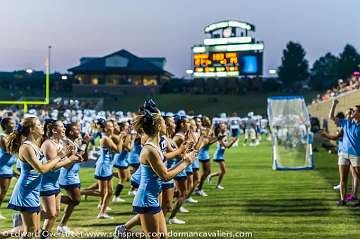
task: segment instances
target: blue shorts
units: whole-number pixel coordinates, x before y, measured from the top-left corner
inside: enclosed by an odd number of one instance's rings
[[[78,183],[76,184],[62,185],[59,186],[63,189],[69,189],[80,188],[80,184]]]
[[[176,187],[175,186],[173,182],[169,183],[162,183],[161,188],[163,189],[161,190],[172,188]]]
[[[56,190],[42,191],[40,192],[40,196],[47,196],[58,195],[60,193],[60,189],[54,189]]]
[[[0,178],[7,178],[11,179],[14,175],[12,174],[0,174]]]
[[[221,159],[213,159],[214,162],[226,161],[225,160],[224,158],[219,158]]]
[[[140,163],[131,163],[128,165],[134,168],[138,168],[140,165]]]
[[[155,214],[161,212],[161,210],[162,210],[160,206],[156,207],[139,207],[133,206],[133,210],[135,213],[142,214]]]
[[[34,212],[39,213],[40,211],[40,207],[23,207],[14,205],[9,203],[8,206],[9,209],[12,209],[18,211],[23,212],[36,213]]]
[[[187,176],[178,176],[180,177],[175,177],[174,179],[179,182],[182,182],[186,180],[187,178]]]
[[[102,177],[104,176],[99,176],[95,175],[95,177],[94,175],[95,179],[102,181],[108,181],[112,179],[113,175]]]
[[[205,159],[201,159],[200,157],[199,161],[201,162],[205,162],[204,163],[211,161],[210,160],[209,158]]]

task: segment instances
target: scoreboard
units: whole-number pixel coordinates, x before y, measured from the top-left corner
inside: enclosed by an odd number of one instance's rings
[[[262,75],[262,58],[263,52],[247,52],[249,53],[241,52],[208,52],[206,53],[193,53],[193,63],[194,67],[193,72],[193,76],[196,78],[213,77],[238,77],[244,75]]]

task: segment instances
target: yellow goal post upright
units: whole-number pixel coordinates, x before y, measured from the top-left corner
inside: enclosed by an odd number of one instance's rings
[[[45,105],[49,104],[50,100],[50,60],[51,46],[48,46],[48,56],[45,63],[46,67],[45,86],[45,97],[43,100],[33,101],[27,101],[23,100],[17,101],[0,101],[0,104],[5,105],[23,105],[24,108],[23,109],[25,114],[28,110],[28,105]]]

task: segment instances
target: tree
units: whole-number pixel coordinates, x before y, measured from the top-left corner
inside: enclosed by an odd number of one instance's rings
[[[287,45],[283,52],[282,63],[278,69],[278,73],[279,79],[287,89],[294,85],[294,83],[298,83],[307,80],[309,76],[308,66],[308,62],[305,58],[306,53],[302,46],[298,43],[293,43],[295,42],[290,41]]]
[[[337,79],[339,79],[340,75],[339,76],[338,68],[339,58],[333,55],[329,52],[315,61],[311,70],[311,75],[310,86],[314,89],[318,90],[330,88],[332,85],[336,84]]]
[[[356,50],[352,45],[347,44],[344,48],[343,52],[341,53],[340,54],[339,65],[338,63],[339,73],[341,78],[346,79],[351,76],[351,74],[355,71],[359,70],[358,66],[360,63],[360,56]]]

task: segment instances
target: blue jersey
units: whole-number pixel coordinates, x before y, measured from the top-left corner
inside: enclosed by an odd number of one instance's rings
[[[57,194],[60,192],[59,179],[60,173],[60,169],[55,169],[57,170],[50,171],[44,174],[42,178],[40,194],[42,196],[48,196],[52,195]],[[51,140],[50,140],[56,147],[57,150],[60,150],[61,148],[60,144],[56,143]]]
[[[69,186],[75,186],[80,187],[80,179],[79,175],[80,167],[80,163],[75,163],[68,168],[61,168],[59,183],[61,187],[67,188]]]
[[[141,175],[140,184],[132,205],[133,205],[134,212],[141,214],[145,213],[149,213],[154,214],[162,211],[160,205],[158,198],[161,191],[162,180],[160,178],[152,169],[150,165],[144,164],[140,164]],[[150,145],[155,148],[156,148],[161,157],[164,157],[161,151],[158,147],[151,143],[147,143],[144,145]]]
[[[131,180],[130,178],[131,184],[132,186],[136,188],[138,188],[140,183],[141,175],[141,169],[139,166],[136,171],[131,175]]]
[[[130,165],[139,165],[140,163],[140,158],[139,160],[141,150],[142,150],[141,140],[142,139],[138,138],[134,140],[134,144],[129,156],[129,160],[128,160]]]
[[[124,168],[122,169],[128,168],[128,160],[129,152],[127,151],[123,151],[120,153],[115,153],[114,158],[114,167],[121,169]]]
[[[13,166],[16,162],[16,156],[14,155],[12,155],[6,152],[1,148],[0,149],[0,178],[8,178],[13,176]]]
[[[187,174],[185,170],[184,168],[184,170],[180,172],[180,173],[176,175],[175,179],[178,180],[184,180],[182,179],[186,178]],[[173,164],[173,166],[180,162],[183,159],[179,156],[178,156]],[[178,133],[178,134],[175,135],[183,136],[183,135]]]
[[[170,142],[164,137],[161,137],[159,144],[160,144],[160,148],[163,153],[167,153],[169,145],[170,147],[172,146]],[[172,179],[168,181],[166,181],[162,180],[162,189],[169,188],[173,188],[174,186],[174,180]],[[172,162],[174,160],[167,160],[167,158],[165,157],[162,158],[164,159],[163,161],[165,165],[165,167],[168,167],[169,163],[170,165],[172,164],[168,162]],[[172,148],[176,150],[176,147],[175,146]]]
[[[60,192],[59,178],[61,169],[56,169],[56,170],[45,173],[42,178],[41,184],[41,188],[40,192],[41,196],[48,196],[52,195],[57,194]]]
[[[210,159],[209,152],[210,145],[206,144],[208,145],[204,145],[199,151],[198,155],[198,159],[201,161],[206,161]]]
[[[113,166],[113,162],[112,160],[113,158],[109,148],[107,148],[101,147],[100,152],[100,156],[98,159],[96,163],[95,172],[95,178],[101,180],[109,180],[111,179],[113,174],[112,172]]]
[[[353,156],[360,157],[360,123],[356,123],[352,120],[348,120],[342,119],[340,120],[339,121],[339,126],[343,128],[343,133],[344,131],[343,137],[343,141],[341,145],[340,152],[345,153]]]
[[[19,179],[18,179],[14,188],[9,203],[7,207],[18,211],[35,212],[40,212],[40,190],[41,186],[42,176],[37,170],[33,169],[31,165],[25,161],[20,160],[21,172]],[[45,158],[41,152],[39,148],[29,141],[25,141],[24,144],[29,144],[34,150],[37,158],[43,165],[45,162]]]
[[[223,146],[219,141],[217,144],[217,147],[215,152],[213,158],[215,161],[223,161],[224,159],[225,147],[223,147]]]

